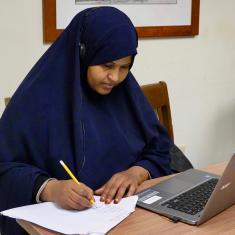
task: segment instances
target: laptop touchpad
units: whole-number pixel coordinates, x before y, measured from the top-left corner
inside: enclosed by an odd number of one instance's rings
[[[181,180],[173,178],[169,180],[163,182],[163,184],[159,183],[161,184],[156,185],[156,187],[154,187],[154,191],[155,190],[167,193],[173,194],[177,194],[183,191],[188,189],[189,188],[194,186],[195,184]]]

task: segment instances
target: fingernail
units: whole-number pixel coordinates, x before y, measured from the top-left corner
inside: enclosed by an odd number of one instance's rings
[[[103,198],[102,196],[100,199],[101,202],[104,202],[105,200],[104,196]]]
[[[110,199],[106,199],[105,203],[109,204],[111,202]]]
[[[116,203],[120,202],[118,201],[120,200],[116,198],[114,201]]]

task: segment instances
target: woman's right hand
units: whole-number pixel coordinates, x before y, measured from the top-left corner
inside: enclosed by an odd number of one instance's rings
[[[49,201],[54,202],[64,209],[68,209],[81,210],[92,207],[91,200],[95,201],[94,200],[93,194],[93,190],[81,182],[80,185],[79,185],[72,180],[59,180],[53,179],[48,182],[46,186],[42,192],[40,196],[40,200],[45,201]]]

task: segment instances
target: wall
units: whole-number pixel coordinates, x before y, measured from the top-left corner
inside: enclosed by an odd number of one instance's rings
[[[185,146],[185,152],[196,167],[229,159],[235,147],[235,45],[235,17],[234,13],[235,1],[231,0],[222,1],[218,0],[201,0],[200,15],[200,35],[193,38],[164,38],[140,40],[137,59],[133,68],[133,72],[140,84],[146,84],[161,80],[165,80],[168,84],[173,120],[176,145]],[[0,41],[0,114],[4,108],[3,98],[12,94],[33,65],[48,47],[48,45],[43,45],[42,38],[42,9],[40,0],[36,1],[23,0],[19,1],[1,0],[0,15],[0,30],[1,34]]]

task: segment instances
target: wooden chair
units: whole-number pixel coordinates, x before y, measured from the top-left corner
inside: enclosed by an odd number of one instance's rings
[[[158,116],[160,123],[166,128],[169,135],[172,140],[174,141],[173,128],[172,122],[170,105],[168,93],[167,85],[164,81],[160,81],[160,82],[152,84],[144,85],[141,87],[143,92],[155,111],[157,116]]]
[[[156,113],[161,124],[166,128],[169,135],[173,142],[174,142],[173,128],[171,114],[169,98],[168,93],[167,85],[164,81],[160,81],[160,82],[152,84],[144,85],[141,87],[146,97],[149,101]],[[193,168],[192,164],[180,149],[174,144],[170,150],[171,158],[171,169],[173,173],[183,172],[184,171],[188,169]]]
[[[10,99],[10,97],[6,97],[5,99],[4,97],[5,105],[6,107],[8,103],[9,103]]]

